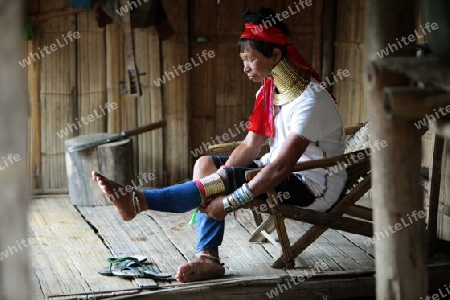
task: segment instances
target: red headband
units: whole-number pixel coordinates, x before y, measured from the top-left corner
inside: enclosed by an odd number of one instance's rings
[[[279,28],[273,26],[259,25],[247,23],[246,22],[244,31],[241,35],[240,39],[249,39],[262,41],[280,45],[286,46],[288,54],[291,60],[306,69],[312,71],[312,75],[319,83],[322,81],[319,75],[315,71],[305,60],[298,51],[293,44],[289,42],[288,38],[284,32]]]
[[[271,26],[270,28],[265,25],[259,25],[248,23],[246,23],[244,32],[241,35],[241,39],[247,38],[248,39],[258,40],[280,45],[286,45],[288,42],[287,36],[285,34],[282,30],[276,27]]]

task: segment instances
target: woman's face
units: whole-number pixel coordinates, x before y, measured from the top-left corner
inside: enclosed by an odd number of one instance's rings
[[[244,67],[243,71],[245,72],[249,79],[255,82],[262,82],[264,78],[268,76],[269,73],[278,62],[280,54],[277,48],[274,50],[274,54],[271,58],[266,57],[260,52],[253,48],[249,45],[247,45],[242,53],[240,53],[240,58],[242,59]]]

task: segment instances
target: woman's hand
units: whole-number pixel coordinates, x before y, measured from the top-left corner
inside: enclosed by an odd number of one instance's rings
[[[210,218],[212,218],[218,221],[220,221],[224,220],[227,214],[224,210],[223,201],[222,203],[223,197],[219,197],[209,202],[205,205],[207,206],[201,207],[199,208],[200,212],[204,213]]]

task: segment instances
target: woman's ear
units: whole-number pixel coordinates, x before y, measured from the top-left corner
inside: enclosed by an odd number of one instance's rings
[[[274,48],[273,53],[274,62],[276,65],[280,61],[282,57],[282,53],[280,49],[278,48]]]

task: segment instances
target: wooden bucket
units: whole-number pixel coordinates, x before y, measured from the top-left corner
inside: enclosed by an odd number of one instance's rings
[[[116,134],[98,133],[97,134],[81,135],[74,138],[65,140],[65,156],[70,198],[71,202],[75,205],[83,205],[87,206],[96,205],[108,205],[112,204],[104,195],[96,182],[92,180],[91,172],[95,170],[108,178],[113,180],[123,185],[129,184],[134,177],[133,150],[131,139],[124,139],[117,142],[109,143],[79,151],[71,152],[67,151],[68,147],[78,146],[112,137]]]

